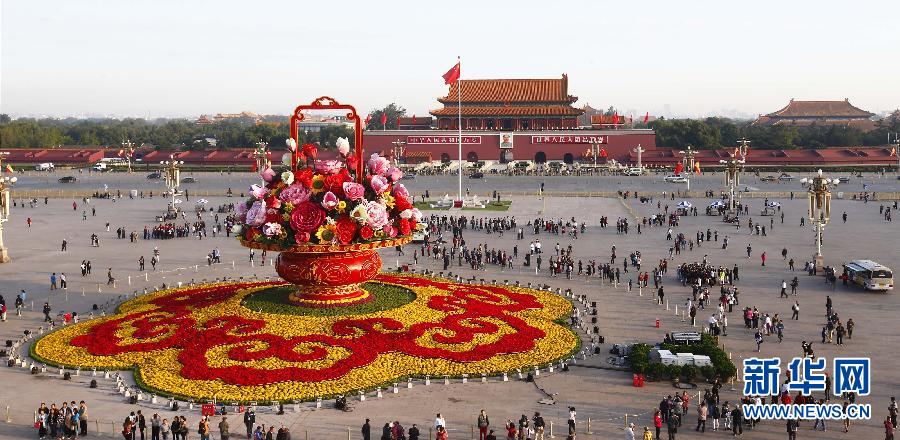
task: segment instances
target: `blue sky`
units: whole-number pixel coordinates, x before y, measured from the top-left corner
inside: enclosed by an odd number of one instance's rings
[[[521,78],[570,76],[570,92],[580,98],[576,105],[615,106],[625,113],[667,113],[681,116],[754,114],[775,111],[792,99],[850,99],[853,104],[876,113],[900,107],[900,33],[896,31],[899,1],[663,1],[619,2],[597,1],[461,1],[457,2],[399,1],[195,1],[3,0],[0,4],[0,111],[16,115],[190,116],[205,113],[250,111],[268,114],[287,114],[297,104],[325,94],[356,105],[362,112],[395,101],[419,116],[440,105],[434,99],[447,91],[440,77],[462,55],[463,78]]]

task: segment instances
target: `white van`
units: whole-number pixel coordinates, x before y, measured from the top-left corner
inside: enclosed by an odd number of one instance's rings
[[[40,163],[42,164],[35,165],[34,169],[36,170],[34,171],[50,171],[54,170],[55,167],[53,163]]]
[[[107,171],[108,169],[107,163],[102,162],[98,162],[92,166],[92,170],[100,172]]]

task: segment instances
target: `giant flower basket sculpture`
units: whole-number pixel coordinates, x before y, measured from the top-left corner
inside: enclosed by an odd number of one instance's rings
[[[289,299],[293,304],[309,307],[334,307],[362,303],[372,299],[371,294],[360,288],[360,284],[373,278],[382,267],[377,248],[403,245],[410,241],[421,217],[405,187],[400,182],[402,172],[377,154],[364,158],[362,140],[362,121],[353,106],[341,104],[329,97],[321,97],[310,104],[297,106],[291,117],[291,138],[287,140],[290,156],[289,168],[281,169],[266,168],[260,173],[265,185],[251,185],[249,199],[238,207],[238,236],[242,246],[280,252],[275,266],[279,276],[298,287]],[[318,160],[318,146],[311,144],[299,145],[298,123],[305,118],[304,110],[347,110],[346,119],[354,124],[354,145],[352,150],[348,139],[339,138],[337,144],[340,160]]]

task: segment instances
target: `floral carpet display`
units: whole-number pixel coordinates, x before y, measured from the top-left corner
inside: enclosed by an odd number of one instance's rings
[[[222,283],[161,291],[122,303],[118,314],[75,324],[48,334],[33,344],[32,356],[49,364],[88,369],[135,369],[137,382],[144,388],[162,394],[197,399],[210,399],[214,396],[223,401],[285,401],[325,397],[382,386],[409,377],[495,374],[552,362],[570,355],[579,345],[578,337],[562,323],[573,307],[566,299],[544,291],[489,285],[467,285],[421,277],[382,274],[372,283],[411,292],[410,299],[392,308],[354,315],[349,307],[346,314],[335,313],[333,309],[297,308],[298,314],[259,312],[245,306],[252,296],[286,285],[282,283]]]

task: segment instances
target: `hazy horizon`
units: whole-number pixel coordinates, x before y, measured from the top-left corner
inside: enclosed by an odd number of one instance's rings
[[[394,101],[419,117],[440,106],[436,99],[447,92],[440,76],[462,56],[462,78],[555,78],[569,74],[569,92],[579,98],[575,106],[616,107],[623,114],[687,117],[716,116],[747,118],[781,109],[790,100],[844,100],[876,114],[900,107],[899,57],[900,37],[889,21],[900,14],[900,3],[884,1],[840,2],[755,2],[751,4],[703,1],[684,3],[647,1],[625,7],[605,2],[567,2],[564,7],[546,2],[491,3],[462,1],[445,5],[416,2],[342,2],[303,4],[299,2],[163,1],[112,2],[99,0],[34,2],[5,0],[0,5],[0,112],[16,117],[192,117],[222,113],[288,114],[295,106],[325,94],[354,105],[363,114]]]

